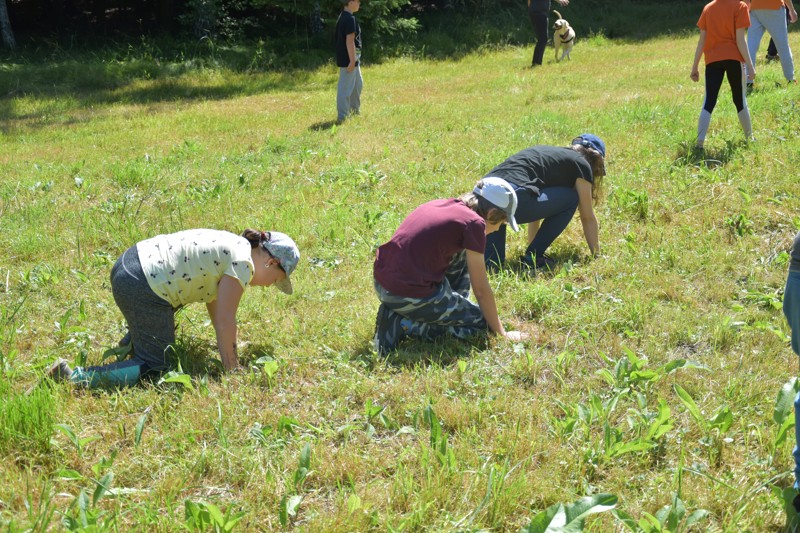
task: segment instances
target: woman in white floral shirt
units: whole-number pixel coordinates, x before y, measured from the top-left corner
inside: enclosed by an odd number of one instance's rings
[[[249,286],[269,286],[274,284],[285,293],[291,294],[292,286],[289,277],[299,261],[299,252],[293,240],[284,234],[246,229],[241,236],[229,232],[209,229],[194,229],[154,237],[140,242],[124,252],[112,269],[111,282],[114,299],[128,323],[129,332],[120,344],[133,343],[132,358],[107,365],[73,369],[61,358],[47,370],[50,377],[89,387],[131,385],[150,372],[160,372],[167,368],[170,348],[175,342],[174,313],[188,303],[205,302],[216,333],[218,347],[224,368],[230,370],[238,366],[236,314],[244,290]]]

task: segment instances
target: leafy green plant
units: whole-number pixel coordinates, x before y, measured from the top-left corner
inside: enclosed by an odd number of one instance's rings
[[[650,448],[663,444],[663,438],[673,427],[673,423],[671,417],[671,411],[667,403],[659,398],[658,405],[656,412],[650,412],[645,409],[641,410],[629,409],[627,418],[629,426],[634,432],[638,433],[638,439],[649,444]]]
[[[112,515],[105,518],[109,513],[97,507],[98,502],[107,495],[112,487],[114,477],[113,473],[109,471],[98,480],[91,480],[95,485],[90,501],[87,489],[82,488],[70,507],[73,514],[66,514],[62,522],[69,531],[84,531],[88,530],[97,531],[113,530],[116,526],[116,517]]]
[[[182,372],[179,365],[178,370],[173,370],[166,373],[159,379],[158,384],[160,385],[166,383],[175,383],[179,384],[184,388],[190,390],[194,390],[191,380],[191,376]]]
[[[210,530],[216,533],[228,533],[234,530],[236,524],[247,514],[244,510],[234,511],[234,505],[229,506],[224,514],[217,506],[209,502],[201,501],[192,501],[187,499],[184,503],[186,527],[193,531],[200,531],[204,532]]]
[[[687,369],[691,368],[707,370],[705,366],[693,361],[682,359],[675,359],[655,369],[646,368],[648,361],[646,357],[639,357],[631,349],[623,348],[624,356],[615,361],[604,354],[600,354],[606,362],[614,365],[613,371],[604,368],[597,371],[597,374],[604,378],[607,382],[617,390],[626,390],[626,389],[647,391],[652,384],[680,369]]]
[[[141,442],[144,429],[150,410],[152,406],[149,406],[139,418],[135,427],[134,438],[134,442],[135,448],[139,446]]]
[[[744,214],[741,213],[725,219],[725,225],[729,230],[732,235],[741,238],[754,233],[754,223]]]
[[[287,494],[281,500],[279,508],[279,520],[283,528],[288,527],[293,519],[296,517],[299,507],[303,500],[302,495],[294,494],[291,495]]]
[[[298,463],[298,466],[294,474],[294,486],[296,491],[300,492],[305,481],[311,472],[310,464],[311,454],[311,448],[309,443],[305,443],[301,451]]]
[[[707,447],[709,454],[709,458],[714,465],[719,466],[722,456],[722,451],[726,434],[732,426],[734,421],[733,414],[727,406],[723,405],[718,408],[714,414],[708,417],[704,416],[702,412],[688,392],[679,385],[675,384],[674,389],[679,398],[682,402],[703,433],[700,443]]]
[[[694,511],[687,516],[687,511],[684,502],[675,494],[672,503],[662,508],[654,515],[644,512],[643,517],[637,522],[621,510],[615,513],[620,522],[624,524],[630,531],[637,533],[682,533],[709,516],[709,511],[702,509]]]
[[[275,377],[280,367],[279,362],[274,359],[270,356],[265,355],[258,358],[253,364],[255,367],[260,368],[267,381],[268,388],[272,388]]]
[[[616,496],[611,494],[598,494],[584,497],[570,504],[557,503],[549,507],[544,511],[536,515],[528,526],[521,529],[519,533],[555,533],[578,532],[583,531],[587,517],[591,515],[615,509],[618,500]]]
[[[279,434],[291,435],[295,435],[296,429],[301,427],[300,422],[296,418],[283,415],[279,418],[276,429]]]
[[[294,491],[286,494],[282,497],[279,507],[279,521],[283,527],[287,527],[297,514],[299,507],[303,500],[302,489],[306,479],[312,472],[310,467],[311,453],[310,443],[305,443],[301,451],[297,466],[293,476],[293,485]]]
[[[57,424],[53,427],[66,435],[69,441],[73,446],[78,454],[79,457],[82,457],[85,450],[85,446],[90,443],[98,440],[102,437],[96,435],[80,438],[71,427],[65,424]]]
[[[773,413],[773,420],[778,425],[773,442],[773,453],[785,442],[790,431],[795,425],[794,401],[800,391],[800,380],[794,376],[782,386],[776,397]]]
[[[614,190],[613,197],[616,203],[622,211],[626,212],[633,216],[635,220],[643,221],[647,220],[649,213],[649,198],[647,192],[643,191],[636,191],[629,189]]]
[[[745,296],[744,294],[743,300],[747,302],[752,302],[758,305],[774,310],[778,310],[782,309],[782,300],[779,291],[774,290],[762,292],[754,290],[748,290]]]
[[[452,469],[456,468],[456,461],[455,456],[452,450],[448,448],[448,440],[441,424],[431,405],[426,406],[423,415],[425,421],[429,424],[431,432],[430,435],[430,445],[440,465],[447,468]]]
[[[793,502],[799,491],[792,486],[782,487],[774,484],[771,488],[773,496],[780,502],[786,517],[785,525],[781,531],[788,533],[794,533],[800,530],[800,516],[795,509]]]
[[[683,467],[681,463],[675,474],[677,487],[670,504],[663,507],[653,515],[644,511],[642,518],[638,522],[629,515],[623,511],[615,509],[612,513],[630,531],[637,533],[682,533],[687,531],[693,526],[710,515],[709,511],[702,509],[698,509],[687,515],[687,510],[680,496],[682,483]]]
[[[379,422],[384,428],[391,429],[396,429],[397,425],[387,416],[385,407],[372,402],[369,398],[365,403],[364,414],[365,421],[364,426],[368,436],[371,437],[375,434],[375,428],[373,424],[375,421]]]

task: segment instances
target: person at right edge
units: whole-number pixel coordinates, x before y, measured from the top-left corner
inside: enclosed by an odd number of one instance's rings
[[[705,97],[698,123],[696,149],[703,149],[712,114],[716,104],[723,79],[727,76],[733,100],[745,137],[749,141],[753,140],[751,119],[746,99],[745,82],[745,66],[749,84],[755,79],[755,69],[745,41],[745,33],[750,24],[750,16],[745,2],[738,0],[714,0],[705,6],[697,24],[700,32],[690,76],[692,81],[699,82],[699,63],[702,55],[705,59]]]
[[[795,354],[800,356],[800,233],[797,233],[794,238],[790,254],[790,263],[784,292],[783,311],[791,331],[791,347]],[[795,419],[795,431],[796,443],[793,451],[795,480],[794,485],[794,490],[800,490],[800,392],[794,399]],[[800,516],[790,517],[790,525],[789,531],[800,531]],[[794,497],[793,506],[796,514],[800,512],[800,493]]]
[[[343,9],[337,21],[335,32],[336,48],[336,59],[339,70],[339,79],[337,87],[337,122],[341,123],[351,114],[360,114],[360,99],[363,83],[360,66],[360,58],[362,42],[360,26],[353,15],[360,9],[360,0],[342,0]]]
[[[551,6],[550,0],[528,0],[528,12],[534,31],[537,40],[534,49],[531,67],[542,65],[543,58],[548,40],[549,18],[548,17]],[[556,0],[561,6],[565,6],[569,4],[569,0]]]

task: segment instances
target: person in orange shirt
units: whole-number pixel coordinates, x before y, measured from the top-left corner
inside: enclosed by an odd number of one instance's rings
[[[780,60],[784,76],[789,83],[795,83],[793,59],[788,40],[788,32],[786,15],[788,11],[789,22],[793,23],[797,21],[798,16],[793,4],[792,0],[751,0],[749,11],[752,23],[747,36],[747,45],[751,57],[755,58],[762,38],[765,31],[769,33],[773,40]]]
[[[748,82],[752,82],[755,76],[755,70],[745,42],[745,31],[751,25],[747,5],[742,0],[713,0],[705,6],[697,25],[701,29],[690,77],[696,83],[699,79],[699,64],[701,56],[705,56],[705,85],[706,93],[698,124],[697,147],[702,149],[723,79],[727,75],[740,123],[748,140],[753,140],[751,120],[745,93],[745,71],[743,67],[746,65]]]

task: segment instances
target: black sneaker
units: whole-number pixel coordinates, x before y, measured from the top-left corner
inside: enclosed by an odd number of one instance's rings
[[[68,364],[66,360],[59,358],[47,370],[45,375],[54,381],[67,381],[71,378],[73,371]]]
[[[400,340],[406,335],[400,323],[402,319],[400,315],[392,311],[385,304],[380,304],[377,312],[375,334],[373,340],[373,344],[376,351],[380,356],[384,356],[395,349]]]
[[[545,254],[537,256],[536,255],[526,254],[520,260],[521,264],[531,270],[554,271],[557,264],[555,260]]]

